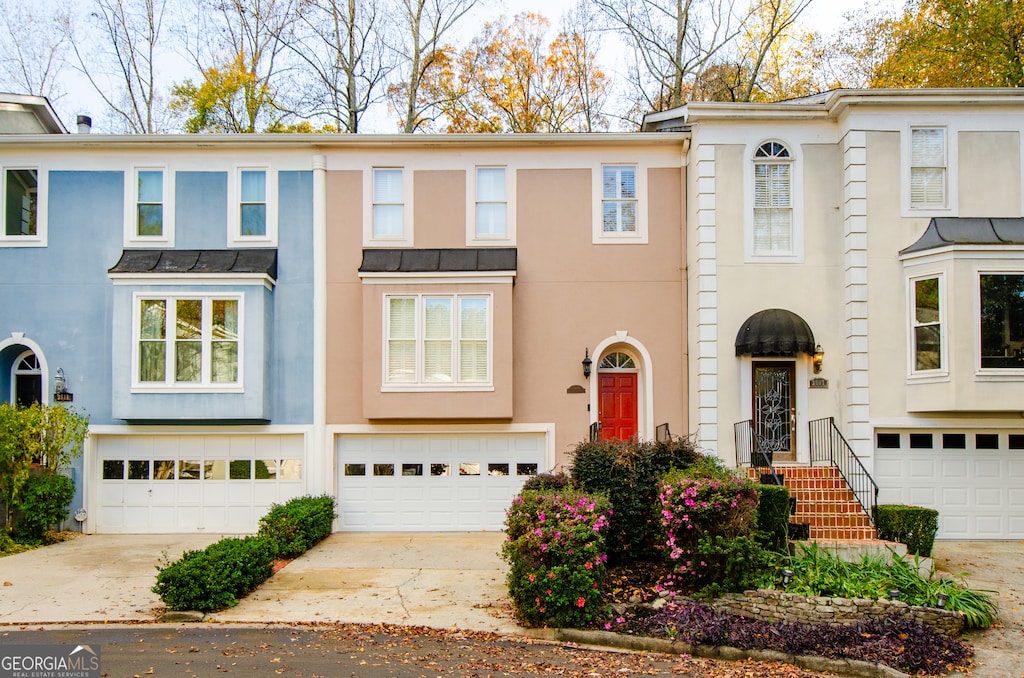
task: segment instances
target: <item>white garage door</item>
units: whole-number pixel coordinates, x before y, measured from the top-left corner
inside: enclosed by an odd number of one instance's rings
[[[1024,437],[1018,434],[970,431],[962,432],[926,431],[878,433],[876,442],[887,446],[876,449],[875,476],[880,488],[879,503],[901,503],[933,508],[939,511],[938,539],[1024,539],[1024,448]]]
[[[302,435],[131,435],[97,437],[93,488],[99,488],[93,530],[105,533],[254,533],[258,528],[258,521],[272,503],[281,503],[304,493],[305,483],[303,472],[304,444]]]
[[[541,433],[466,433],[462,434],[395,434],[341,435],[337,437],[339,524],[342,531],[497,531],[503,529],[505,512],[527,478],[545,470],[545,435]]]

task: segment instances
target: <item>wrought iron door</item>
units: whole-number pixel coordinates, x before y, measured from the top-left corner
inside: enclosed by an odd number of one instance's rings
[[[795,407],[793,389],[795,370],[795,362],[756,362],[752,364],[753,372],[753,416],[754,428],[757,435],[760,449],[766,452],[785,455],[792,454],[795,449]]]

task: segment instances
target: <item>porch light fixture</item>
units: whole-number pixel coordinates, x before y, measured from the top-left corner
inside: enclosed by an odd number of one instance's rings
[[[789,585],[794,575],[794,571],[787,569],[782,570],[783,580],[783,586],[785,587]]]
[[[58,368],[54,378],[54,392],[57,394],[62,394],[67,392],[67,385],[65,376],[63,372],[62,368]]]
[[[816,344],[812,358],[814,374],[817,374],[821,372],[822,365],[824,354],[824,352],[820,344]]]
[[[949,598],[949,595],[943,592],[937,593],[936,607],[941,609],[945,607],[947,602]]]
[[[893,601],[897,601],[902,595],[901,591],[897,589],[892,589],[888,591],[889,598]]]
[[[583,373],[585,378],[589,378],[591,374],[592,361],[589,357],[589,346],[585,350],[585,357],[582,361],[583,369]]]

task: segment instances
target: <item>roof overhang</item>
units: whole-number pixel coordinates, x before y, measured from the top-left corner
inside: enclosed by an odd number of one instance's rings
[[[0,93],[0,135],[32,135],[47,134],[62,135],[68,133],[53,108],[45,97]]]

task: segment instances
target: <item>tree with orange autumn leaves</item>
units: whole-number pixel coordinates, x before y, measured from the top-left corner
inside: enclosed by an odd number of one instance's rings
[[[437,54],[434,67],[428,72],[423,85],[422,98],[433,102],[443,121],[444,130],[451,133],[484,132],[511,132],[520,133],[596,131],[608,128],[608,122],[600,111],[608,86],[608,78],[597,65],[595,50],[585,34],[563,31],[548,43],[550,22],[542,16],[532,13],[522,13],[509,22],[505,17],[486,23],[482,32],[461,53],[448,45]]]

